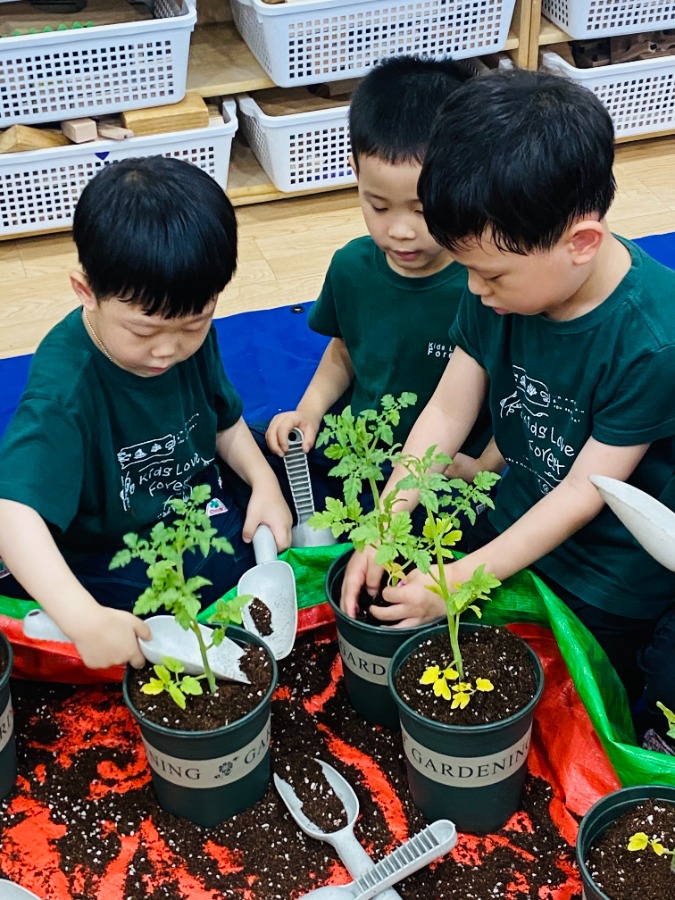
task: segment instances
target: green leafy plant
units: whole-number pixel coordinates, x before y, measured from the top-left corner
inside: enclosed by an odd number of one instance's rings
[[[314,514],[309,520],[310,525],[318,529],[330,528],[335,538],[345,535],[359,552],[367,546],[377,547],[376,562],[386,570],[388,585],[396,585],[404,576],[406,571],[417,564],[418,543],[412,533],[412,520],[409,511],[394,509],[399,499],[397,491],[381,499],[380,486],[399,457],[402,444],[394,442],[394,428],[400,423],[400,410],[415,404],[417,397],[408,391],[397,398],[387,394],[382,398],[380,410],[363,410],[355,417],[349,405],[338,415],[329,414],[324,417],[325,426],[317,438],[317,446],[327,445],[324,454],[337,462],[329,474],[343,480],[343,498],[327,498],[325,511]],[[369,491],[373,501],[373,508],[365,513],[359,498],[365,488]]]
[[[329,474],[343,479],[343,499],[327,498],[325,511],[314,514],[309,521],[314,528],[331,528],[335,537],[347,536],[358,552],[369,546],[376,548],[375,562],[385,569],[388,587],[403,581],[407,572],[414,568],[431,577],[430,590],[442,598],[446,609],[452,658],[448,666],[430,666],[423,677],[438,695],[452,701],[453,706],[466,706],[474,692],[493,689],[488,679],[479,679],[472,685],[464,681],[464,668],[459,642],[460,617],[468,608],[481,615],[477,602],[488,599],[492,590],[500,585],[499,580],[479,566],[469,580],[461,584],[448,584],[445,567],[456,558],[454,548],[462,538],[461,515],[474,524],[477,510],[481,505],[493,508],[490,491],[500,477],[493,472],[479,472],[470,484],[461,479],[451,479],[444,473],[453,460],[432,445],[421,458],[401,453],[401,445],[393,442],[393,429],[400,420],[400,410],[416,402],[416,394],[404,393],[397,399],[390,395],[383,397],[380,411],[365,410],[355,417],[349,406],[339,415],[328,415],[316,445],[327,444],[325,456],[338,461]],[[396,509],[404,492],[416,491],[426,515],[422,535],[414,534],[412,516],[408,510]],[[382,498],[379,485],[385,478],[385,466],[399,463],[408,473]],[[374,506],[370,512],[364,512],[359,497],[365,486],[370,490]]]
[[[421,459],[413,456],[401,456],[399,462],[409,473],[396,484],[397,491],[418,491],[421,505],[425,508],[426,516],[416,556],[416,565],[422,573],[428,575],[433,583],[427,588],[442,599],[445,607],[452,658],[448,666],[429,666],[422,675],[421,684],[432,684],[436,695],[452,701],[453,707],[466,707],[475,691],[491,691],[493,687],[488,679],[477,679],[475,686],[464,681],[464,667],[459,641],[459,627],[462,614],[469,608],[479,617],[482,616],[478,601],[488,601],[491,591],[502,583],[482,566],[477,567],[470,579],[462,583],[449,584],[446,569],[456,558],[454,548],[462,537],[460,514],[465,516],[474,525],[479,505],[495,508],[489,492],[499,479],[497,474],[490,472],[479,472],[470,484],[461,479],[450,479],[445,474],[445,469],[452,461],[447,455],[436,453],[436,446],[431,446]],[[447,685],[456,678],[457,684]]]
[[[669,849],[665,848],[661,841],[654,838],[650,838],[645,832],[637,832],[631,836],[627,845],[628,850],[634,852],[643,851],[648,847],[659,856],[671,856],[671,862],[670,867],[672,872],[675,873],[675,849]]]
[[[186,696],[191,695],[203,695],[203,690],[201,682],[206,676],[183,675],[185,668],[183,664],[171,657],[163,657],[163,663],[154,665],[155,677],[141,687],[142,692],[149,695],[158,695],[166,691],[181,709],[186,709]]]
[[[222,644],[227,626],[242,623],[242,609],[252,597],[245,595],[239,596],[226,603],[222,598],[217,601],[214,612],[208,621],[213,627],[211,641],[207,643],[196,619],[201,608],[200,590],[212,582],[202,576],[184,577],[184,557],[186,553],[201,552],[205,558],[211,550],[232,554],[233,550],[228,540],[217,535],[217,531],[211,524],[206,508],[211,492],[210,485],[194,486],[189,500],[175,498],[166,503],[174,513],[174,519],[168,524],[161,520],[151,530],[148,538],[141,538],[137,533],[127,533],[123,539],[126,548],[116,554],[110,564],[110,570],[122,567],[138,558],[147,564],[147,573],[150,583],[136,601],[133,611],[138,615],[148,615],[164,608],[184,630],[193,632],[198,642],[204,673],[210,692],[216,693],[217,684],[207,656],[208,650]],[[162,660],[168,673],[155,671],[157,678],[175,700],[185,679],[179,680],[177,689],[168,687],[169,683],[176,686],[176,678],[171,679],[169,675],[179,676],[180,672],[175,667],[175,661],[167,657]],[[196,691],[182,689],[183,700],[185,695]]]
[[[668,722],[669,728],[666,734],[670,737],[675,738],[675,714],[661,702],[657,700],[656,705],[664,714]]]

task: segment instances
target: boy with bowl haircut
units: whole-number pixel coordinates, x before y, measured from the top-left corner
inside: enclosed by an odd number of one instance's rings
[[[205,606],[223,594],[254,561],[250,541],[259,523],[269,524],[281,549],[289,544],[291,517],[275,478],[242,419],[242,401],[225,375],[212,322],[218,295],[233,276],[236,267],[237,231],[234,210],[219,184],[196,166],[173,158],[128,159],[104,168],[87,184],[76,207],[73,230],[81,268],[71,274],[71,284],[81,306],[53,328],[36,350],[27,387],[0,447],[0,554],[11,574],[0,581],[3,594],[36,599],[74,643],[85,664],[95,669],[128,662],[138,667],[145,663],[136,638],[149,638],[149,627],[129,611],[148,582],[141,560],[111,574],[107,566],[128,532],[145,533],[172,511],[165,504],[174,497],[189,498],[193,485],[208,483],[212,489],[208,510],[214,528],[234,546],[235,554],[188,554],[189,573],[209,578],[214,585],[201,591]],[[245,509],[238,503],[243,480],[250,490]]]
[[[454,348],[447,335],[466,285],[466,271],[429,235],[416,189],[434,118],[446,97],[468,79],[468,72],[455,62],[405,56],[385,60],[366,75],[353,94],[349,114],[352,167],[357,175],[359,198],[369,235],[353,240],[334,254],[319,297],[309,312],[309,327],[331,338],[313,378],[295,410],[279,413],[271,420],[265,438],[272,453],[282,457],[288,448],[288,433],[296,426],[303,432],[303,449],[309,456],[316,506],[322,509],[325,497],[340,492],[339,481],[326,475],[334,463],[313,447],[325,413],[349,402],[355,415],[365,409],[378,408],[384,394],[398,396],[405,391],[417,393],[417,406],[403,410],[394,439],[403,444],[416,416],[432,393]],[[490,438],[488,408],[484,409],[463,446],[471,458],[457,457],[457,474],[462,461],[477,471],[476,461]],[[487,458],[482,468],[491,467]]]
[[[603,647],[635,703],[646,682],[647,722],[663,732],[668,725],[654,705],[658,699],[673,709],[675,694],[673,605],[675,574],[664,569],[643,550],[604,503],[588,476],[599,474],[630,482],[667,503],[673,497],[675,413],[669,389],[675,375],[675,273],[655,261],[634,244],[611,233],[605,217],[614,196],[614,135],[610,115],[590,90],[544,71],[499,72],[470,82],[450,97],[437,120],[418,185],[430,233],[468,269],[468,290],[449,336],[458,345],[434,394],[416,422],[404,449],[417,455],[433,443],[452,456],[468,433],[486,394],[489,398],[495,440],[510,469],[496,496],[496,509],[483,515],[470,539],[471,553],[451,564],[448,581],[461,584],[481,564],[501,580],[531,566],[573,610]],[[384,592],[391,605],[372,612],[384,623],[418,624],[445,614],[442,605],[417,571],[401,586]],[[342,608],[354,615],[357,591],[364,582],[371,593],[379,582],[380,573],[368,552],[354,556],[345,575]],[[385,492],[402,476],[394,470]]]

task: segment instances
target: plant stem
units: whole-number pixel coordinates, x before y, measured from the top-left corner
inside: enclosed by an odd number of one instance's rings
[[[459,617],[450,613],[449,606],[449,599],[446,599],[446,611],[450,644],[453,656],[453,665],[455,665],[459,674],[460,680],[464,678],[463,662],[459,645],[458,633],[459,629]],[[436,531],[434,531],[434,551],[436,556],[438,568],[438,575],[437,584],[441,589],[443,598],[449,598],[450,594],[447,583],[441,545]],[[432,515],[428,513],[430,519]]]
[[[209,689],[212,694],[216,693],[216,681],[210,666],[207,655],[207,648],[202,635],[198,622],[192,622],[190,628],[197,638],[204,669],[204,673],[206,677]]]

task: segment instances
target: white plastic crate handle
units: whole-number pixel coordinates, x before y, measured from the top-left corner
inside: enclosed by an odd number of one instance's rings
[[[235,130],[238,126],[237,110],[236,101],[232,98],[228,98],[223,101],[222,110],[223,115],[229,119],[229,123],[235,125]]]
[[[237,96],[237,102],[242,113],[258,120],[259,118],[259,107],[249,95],[245,94],[241,94]]]

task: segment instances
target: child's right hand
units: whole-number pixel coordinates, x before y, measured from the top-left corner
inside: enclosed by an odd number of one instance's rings
[[[302,450],[307,453],[313,448],[320,425],[320,421],[316,422],[303,415],[299,409],[279,413],[274,416],[269,425],[266,434],[266,441],[270,450],[277,455],[284,456],[288,450],[288,436],[294,428],[301,429],[303,436]]]
[[[354,551],[345,569],[340,600],[340,607],[345,614],[352,618],[356,617],[359,605],[359,594],[364,587],[370,596],[374,597],[380,589],[384,568],[375,563],[376,548],[366,547],[363,552]]]
[[[104,607],[97,604],[95,608],[89,609],[67,633],[73,642],[85,665],[92,669],[106,668],[129,663],[136,668],[142,668],[146,662],[137,639],[150,640],[151,630],[148,624],[129,612]]]

